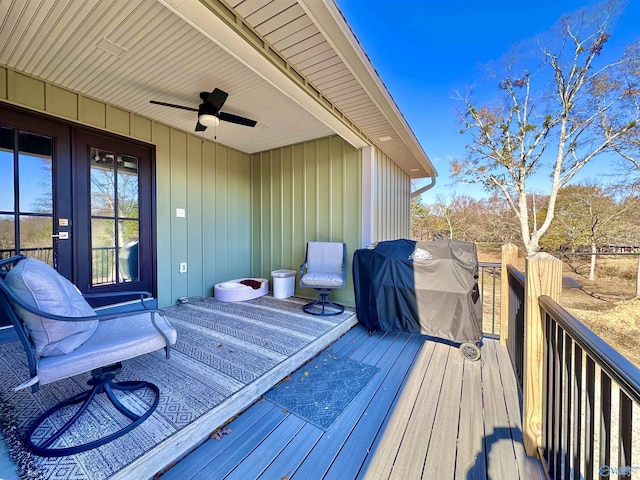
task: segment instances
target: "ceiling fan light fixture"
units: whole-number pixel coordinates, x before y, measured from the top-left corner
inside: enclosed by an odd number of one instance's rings
[[[200,114],[198,118],[199,123],[204,126],[209,127],[216,127],[220,124],[220,120],[217,116],[209,114]]]

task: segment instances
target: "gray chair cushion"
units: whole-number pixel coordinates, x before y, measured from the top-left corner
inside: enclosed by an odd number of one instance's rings
[[[165,347],[165,340],[154,326],[151,320],[152,312],[142,312],[138,314],[100,321],[98,327],[93,336],[74,351],[67,355],[43,358],[38,362],[37,372],[40,385],[49,383],[100,367],[133,358]],[[177,338],[176,331],[163,316],[156,313],[154,317],[157,325],[167,337],[169,345],[174,345]]]
[[[332,287],[341,287],[344,283],[341,275],[330,273],[308,273],[303,276],[301,280],[303,284],[311,286]]]
[[[343,250],[343,243],[335,242],[309,242],[307,254],[307,273],[327,273],[342,276],[343,264],[344,257]]]
[[[7,275],[5,281],[14,291],[17,296],[26,303],[36,308],[57,315],[71,317],[96,316],[95,312],[74,285],[47,264],[36,259],[31,258],[20,261]],[[77,348],[92,336],[98,325],[98,320],[71,322],[59,321],[39,316],[17,307],[18,313],[24,322],[34,344],[37,356],[54,356],[68,354]]]

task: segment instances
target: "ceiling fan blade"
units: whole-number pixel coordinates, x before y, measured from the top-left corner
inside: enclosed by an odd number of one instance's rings
[[[201,131],[205,131],[207,127],[203,125],[198,121],[195,128],[195,131],[199,132]]]
[[[205,102],[213,108],[215,112],[218,112],[225,102],[228,96],[227,93],[217,88],[215,88],[211,93],[207,95]],[[201,98],[203,96],[201,93]]]
[[[258,121],[253,120],[243,117],[223,112],[219,112],[218,116],[220,120],[251,127],[255,127]]]
[[[198,108],[189,107],[168,103],[158,101],[150,100],[150,103],[165,106],[182,109],[185,110],[198,112]]]

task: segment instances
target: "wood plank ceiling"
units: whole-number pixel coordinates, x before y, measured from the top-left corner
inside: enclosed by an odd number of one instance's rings
[[[150,104],[151,99],[193,107],[200,103],[199,92],[219,88],[230,93],[222,111],[255,119],[259,122],[254,129],[223,122],[216,128],[210,128],[202,135],[248,153],[258,152],[332,134],[333,130],[302,106],[222,48],[213,40],[156,0],[116,1],[88,0],[1,0],[0,5],[0,64],[187,131],[193,131],[196,121],[196,113]],[[367,136],[413,177],[429,176],[431,166],[425,154],[415,155],[415,147],[402,140],[397,131],[297,0],[232,0],[229,7],[250,25]],[[388,142],[379,141],[385,137],[393,137]]]

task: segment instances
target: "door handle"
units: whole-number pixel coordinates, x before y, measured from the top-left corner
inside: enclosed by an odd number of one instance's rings
[[[69,239],[69,232],[60,232],[57,234],[53,234],[52,233],[51,238],[56,238],[61,240],[68,239]]]

